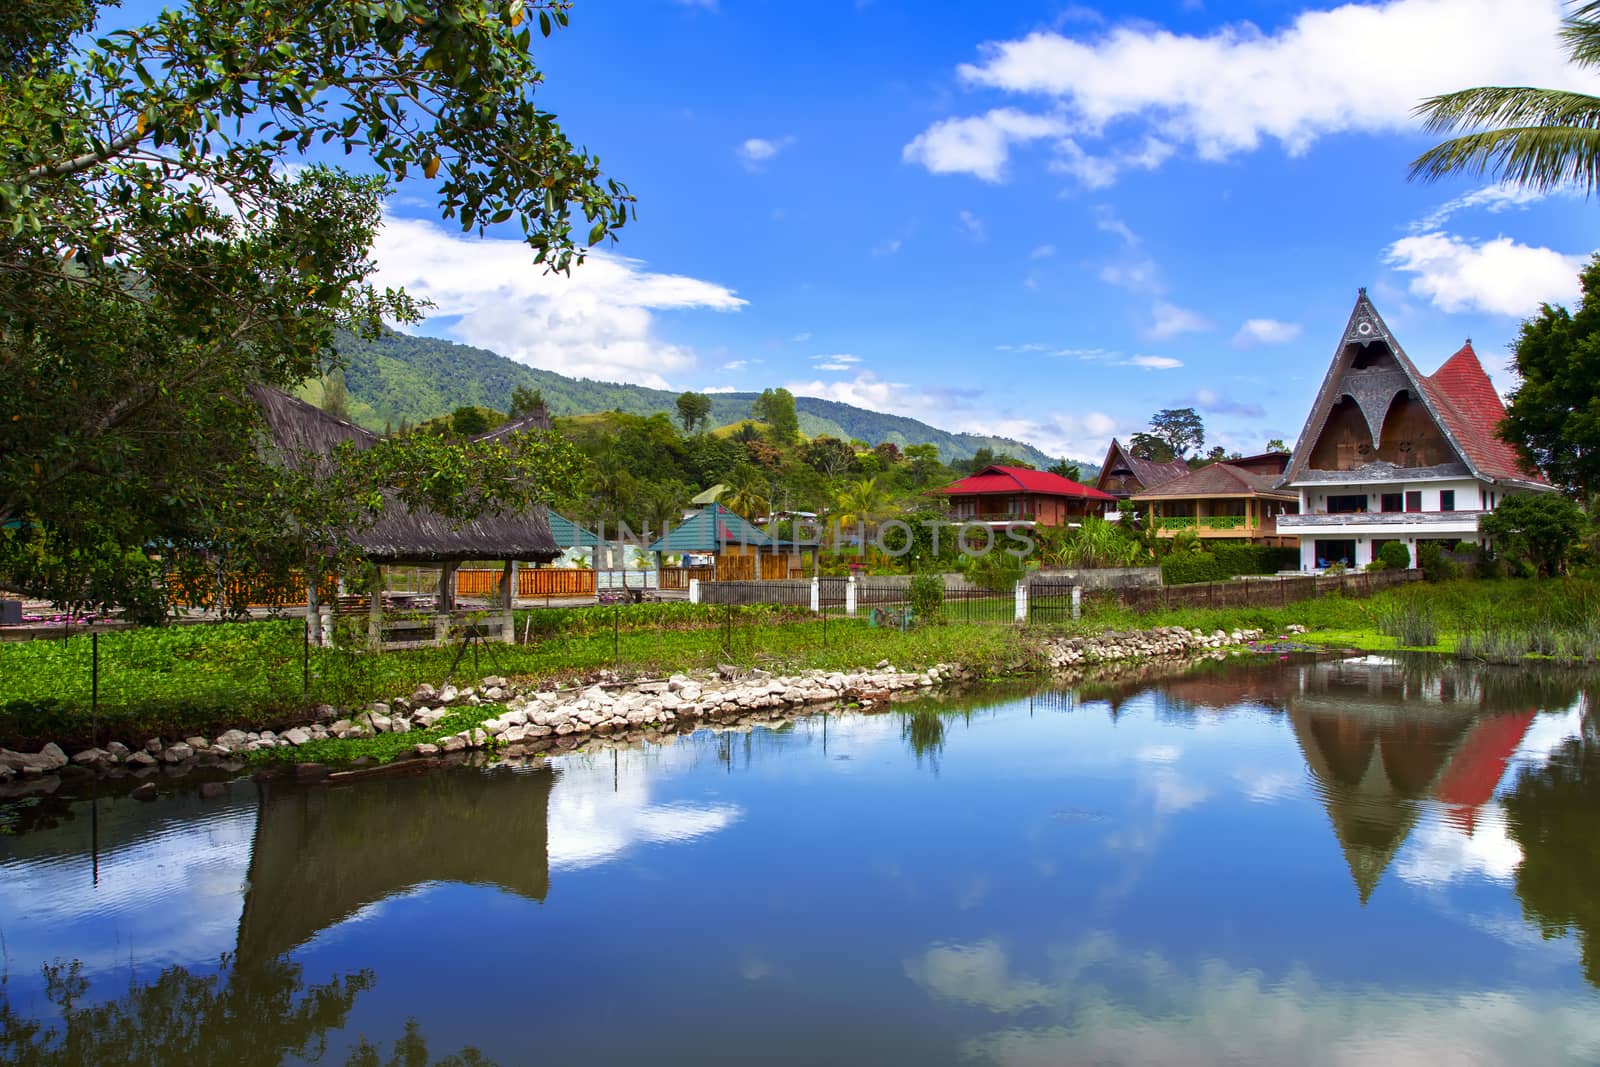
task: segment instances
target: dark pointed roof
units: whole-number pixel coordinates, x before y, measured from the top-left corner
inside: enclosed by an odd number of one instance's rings
[[[1357,299],[1313,405],[1279,484],[1289,485],[1303,474],[1310,454],[1336,401],[1343,393],[1344,354],[1352,343],[1364,347],[1380,341],[1386,345],[1406,378],[1412,394],[1424,405],[1434,423],[1472,475],[1487,482],[1508,481],[1529,487],[1548,488],[1545,478],[1523,465],[1513,448],[1498,439],[1497,428],[1506,411],[1469,342],[1431,376],[1421,375],[1362,288]],[[1382,425],[1372,426],[1372,413],[1364,411],[1375,442],[1379,437]]]
[[[1140,484],[1142,490],[1147,490],[1188,473],[1189,469],[1183,459],[1177,458],[1164,462],[1143,459],[1133,455],[1118,439],[1113,438],[1109,446],[1095,486],[1103,490],[1109,475],[1116,469],[1119,462],[1123,468],[1127,469]]]
[[[679,553],[683,552],[714,553],[730,545],[740,545],[764,547],[772,545],[772,541],[763,531],[721,504],[714,503],[695,512],[648,547],[647,552]]]
[[[544,505],[536,505],[520,515],[494,514],[456,523],[424,508],[409,508],[387,493],[385,510],[376,523],[352,538],[369,560],[384,563],[433,563],[507,559],[548,562],[560,556],[562,549],[551,533]],[[276,452],[285,464],[315,464],[341,443],[348,442],[357,449],[368,449],[380,439],[375,434],[279,390],[263,387],[250,390],[253,397],[261,405]],[[549,427],[548,419],[542,409],[475,437],[474,441],[494,439],[522,429]]]
[[[1280,476],[1276,473],[1262,473],[1246,469],[1229,462],[1223,461],[1211,463],[1134,495],[1131,499],[1137,502],[1152,499],[1234,496],[1264,496],[1276,499],[1291,500],[1298,498],[1294,492],[1275,488]]]

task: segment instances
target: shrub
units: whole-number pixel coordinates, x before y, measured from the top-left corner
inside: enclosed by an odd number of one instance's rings
[[[1434,582],[1453,580],[1460,576],[1460,566],[1446,555],[1442,547],[1435,542],[1422,542],[1417,549],[1417,563],[1427,581]]]
[[[925,620],[932,620],[940,617],[944,596],[944,580],[942,574],[932,571],[920,571],[912,577],[907,590],[907,601],[916,617]]]
[[[962,572],[969,582],[983,588],[999,592],[1010,591],[1024,576],[1027,570],[1024,559],[1001,549],[995,548],[981,555],[963,557],[961,568]]]
[[[1169,555],[1161,564],[1163,582],[1168,585],[1176,585],[1206,582],[1224,581],[1233,576],[1218,562],[1217,556],[1210,552],[1197,551],[1180,554]]]
[[[1230,577],[1237,575],[1274,574],[1281,570],[1298,570],[1299,552],[1298,548],[1280,548],[1247,544],[1219,544],[1207,549],[1216,556],[1219,567]]]
[[[1376,561],[1382,564],[1382,568],[1399,570],[1409,568],[1412,562],[1410,551],[1404,543],[1397,541],[1388,541],[1381,546],[1378,552]]]

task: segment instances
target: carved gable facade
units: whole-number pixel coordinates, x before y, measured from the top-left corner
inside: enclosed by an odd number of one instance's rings
[[[1547,482],[1523,465],[1514,450],[1495,436],[1505,408],[1468,342],[1429,377],[1419,373],[1362,289],[1280,485],[1300,493],[1299,515],[1282,517],[1279,530],[1299,536],[1302,570],[1313,570],[1339,561],[1355,568],[1370,563],[1384,542],[1394,540],[1405,544],[1415,565],[1417,542],[1478,542],[1477,519],[1508,493],[1549,490]]]

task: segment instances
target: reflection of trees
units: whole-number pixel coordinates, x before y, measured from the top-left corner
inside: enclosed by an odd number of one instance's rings
[[[945,733],[945,724],[938,710],[923,704],[902,719],[902,737],[909,743],[919,766],[926,755],[936,772],[938,768],[937,759],[944,745]]]
[[[62,1067],[91,1064],[101,1067],[194,1067],[213,1064],[231,1067],[272,1067],[291,1057],[316,1061],[326,1053],[327,1035],[342,1028],[357,996],[374,985],[373,973],[366,969],[305,988],[300,966],[283,957],[244,970],[225,954],[216,974],[196,975],[179,966],[167,967],[148,985],[135,982],[124,997],[105,1003],[79,1005],[89,989],[78,960],[44,966],[45,993],[60,1015],[49,1024],[22,1016],[11,1006],[4,981],[0,978],[0,1060],[16,1067]],[[410,1019],[387,1061],[363,1038],[349,1056],[345,1067],[494,1067],[472,1047],[440,1060],[431,1059],[419,1027]]]
[[[1600,987],[1600,821],[1600,744],[1592,715],[1586,717],[1583,737],[1570,739],[1552,753],[1543,766],[1523,768],[1513,789],[1504,799],[1509,834],[1522,849],[1523,859],[1516,872],[1515,885],[1527,919],[1538,924],[1545,938],[1563,936],[1574,930],[1579,941],[1585,978]]]

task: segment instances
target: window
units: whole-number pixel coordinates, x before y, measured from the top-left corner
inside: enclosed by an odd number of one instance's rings
[[[1409,491],[1405,493],[1405,511],[1410,512],[1419,512],[1422,510],[1421,499],[1422,495],[1420,491]]]
[[[1399,493],[1386,493],[1381,496],[1381,511],[1386,512],[1398,512],[1402,510],[1403,506],[1403,494]]]
[[[1368,498],[1364,495],[1330,495],[1327,499],[1327,511],[1331,514],[1354,513],[1364,513],[1367,509]]]
[[[1455,492],[1452,490],[1440,490],[1440,506],[1439,510],[1443,512],[1451,512],[1455,510]]]

